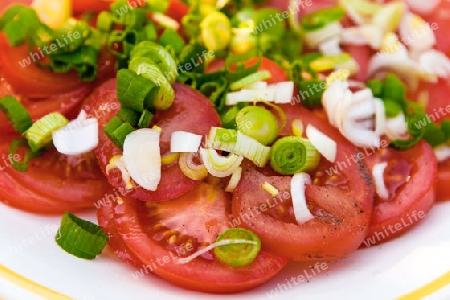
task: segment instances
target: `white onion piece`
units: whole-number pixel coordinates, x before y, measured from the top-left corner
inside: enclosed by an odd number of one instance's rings
[[[308,32],[305,33],[304,37],[305,43],[306,43],[308,47],[313,48],[318,47],[320,44],[329,39],[336,36],[339,36],[342,29],[342,25],[338,22],[334,22],[330,24],[329,24],[323,28],[314,31]]]
[[[342,52],[340,48],[340,40],[339,36],[335,36],[331,38],[327,40],[326,40],[319,45],[319,51],[324,55],[333,55],[338,54]]]
[[[233,173],[230,179],[228,184],[225,189],[226,192],[232,192],[235,190],[241,179],[242,173],[242,168],[240,167],[238,167]]]
[[[267,88],[268,85],[267,82],[263,81],[259,81],[250,84],[244,87],[243,89],[248,90],[259,90]]]
[[[202,140],[202,136],[188,132],[182,131],[174,131],[171,136],[171,145],[170,152],[174,153],[179,152],[190,152],[194,153],[197,152]]]
[[[340,41],[342,44],[359,45],[367,45],[371,46],[371,48],[375,49],[379,49],[383,40],[384,32],[378,27],[370,24],[367,24],[356,27],[344,28],[341,32],[340,37]]]
[[[341,133],[347,138],[350,142],[359,147],[369,147],[373,146],[378,148],[380,145],[380,136],[373,130],[365,128],[362,126],[358,126],[354,120],[348,119],[343,122],[343,128]]]
[[[384,171],[387,166],[387,162],[383,162],[385,163],[381,163],[375,164],[372,170],[372,175],[374,180],[376,192],[380,198],[384,199],[384,200],[388,199],[389,195],[389,193],[385,184],[384,177]]]
[[[143,188],[154,192],[157,188],[161,178],[161,162],[160,147],[159,143],[160,139],[160,132],[152,129],[144,128],[135,131],[126,136],[123,148],[123,160],[128,171],[132,179]]]
[[[450,74],[450,61],[448,57],[443,53],[434,49],[432,49],[422,53],[419,57],[419,62],[421,67],[424,72],[429,74],[436,75],[441,78],[448,78]]]
[[[274,102],[277,104],[290,103],[294,93],[294,82],[290,81],[288,82],[281,82],[276,84]]]
[[[94,118],[87,118],[84,110],[82,110],[77,118],[71,121],[65,126],[57,130],[52,133],[53,143],[58,152],[67,155],[78,155],[92,151],[98,144],[98,120]]]
[[[450,146],[444,145],[442,145],[435,148],[434,147],[434,152],[436,156],[438,162],[442,162],[450,158]]]
[[[420,65],[416,62],[409,58],[408,54],[406,50],[403,45],[399,45],[399,50],[393,53],[381,52],[378,53],[371,58],[368,65],[368,71],[367,78],[374,77],[375,74],[381,71],[390,71],[394,73],[409,77],[413,76],[417,76],[420,71]]]
[[[336,158],[337,150],[337,146],[336,142],[326,135],[313,126],[309,124],[306,129],[306,136],[311,143],[321,155],[323,155],[327,160],[331,162],[335,162]]]
[[[386,120],[384,103],[381,99],[375,98],[374,97],[375,111],[375,133],[381,136],[385,132],[386,124]]]
[[[413,13],[407,12],[403,17],[399,27],[399,34],[402,40],[408,47],[412,53],[420,53],[426,50],[430,49],[435,45],[436,41],[435,35],[429,25],[421,18]]]
[[[422,15],[424,15],[429,14],[435,10],[442,0],[405,0],[406,3],[410,9]]]
[[[339,103],[344,96],[345,92],[348,88],[347,82],[343,82],[340,80],[336,80],[327,88],[323,94],[322,99],[323,105],[326,111],[328,119],[333,127],[339,127],[335,119],[333,114],[335,113],[337,104]]]
[[[396,118],[391,118],[386,120],[386,124],[385,133],[389,138],[394,140],[404,138],[407,132],[407,124],[405,120],[405,116],[402,112],[395,117]]]
[[[292,177],[291,182],[291,186],[290,188],[293,207],[295,217],[298,223],[301,224],[306,222],[314,218],[314,217],[309,210],[306,203],[305,186],[307,184],[311,184],[311,179],[309,173],[297,173]]]
[[[249,102],[262,101],[273,102],[275,97],[275,88],[269,88],[258,90],[243,90],[235,92],[228,93],[226,97],[226,102],[225,102],[227,106],[233,106],[241,102]]]
[[[356,103],[353,104],[348,110],[346,116],[348,118],[354,119],[355,120],[360,119],[364,119],[372,117],[375,113],[376,109],[374,101],[371,98],[367,99],[367,97],[364,101],[360,101]]]

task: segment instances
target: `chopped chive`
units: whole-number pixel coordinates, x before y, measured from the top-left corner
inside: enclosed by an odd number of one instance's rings
[[[32,119],[28,112],[22,104],[15,98],[9,95],[0,99],[0,110],[2,110],[10,121],[14,129],[21,134],[22,134],[32,126]]]

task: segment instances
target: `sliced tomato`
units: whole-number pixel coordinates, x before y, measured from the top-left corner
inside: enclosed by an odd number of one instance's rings
[[[169,0],[169,5],[166,12],[166,15],[179,22],[180,24],[183,17],[188,14],[189,10],[189,6],[186,4],[179,0]]]
[[[384,172],[384,181],[389,194],[388,199],[383,200],[376,194],[372,220],[368,234],[364,244],[368,246],[389,240],[407,231],[416,224],[426,215],[433,205],[435,197],[434,183],[437,173],[436,159],[432,148],[423,140],[413,147],[405,151],[400,152],[390,148],[384,148],[375,154],[370,153],[366,159],[369,169],[372,170],[375,164],[386,162],[389,163]]]
[[[163,129],[160,140],[161,155],[169,155],[171,134],[175,131],[186,131],[205,136],[213,126],[220,126],[220,119],[210,101],[198,92],[182,84],[175,83],[173,87],[175,91],[175,98],[174,102],[170,108],[164,111],[158,111],[155,116],[154,123]],[[106,167],[109,163],[111,158],[122,153],[120,149],[107,137],[103,130],[103,128],[112,117],[116,115],[120,105],[117,101],[116,80],[110,80],[98,88],[89,98],[85,107],[87,113],[98,117],[100,129],[99,132],[99,146],[95,151],[99,161],[101,168],[105,173],[110,183],[117,188],[125,188],[120,171],[117,169],[112,170],[109,174],[106,174]],[[153,192],[144,189],[140,187],[133,189],[129,192],[130,196],[141,200],[160,201],[175,198],[194,188],[200,182],[191,180],[183,174],[179,167],[178,162],[162,166],[162,177],[157,190]]]
[[[265,70],[271,72],[271,78],[265,81],[269,83],[274,83],[288,81],[287,72],[276,63],[270,59],[262,56],[261,65],[258,71],[263,71]],[[225,59],[216,59],[208,64],[207,68],[207,72],[210,73],[218,71],[225,66]],[[245,65],[248,67],[253,65],[257,62],[257,58],[250,59]]]
[[[353,159],[358,153],[357,149],[328,124],[321,114],[312,112],[300,106],[280,105],[286,115],[288,125],[281,134],[286,135],[293,135],[290,126],[294,119],[301,119],[305,127],[311,124],[334,140],[337,144],[337,152],[336,163],[330,163],[322,158],[318,168],[310,174],[313,184],[306,186],[306,196],[308,206],[315,218],[303,224],[298,225],[293,214],[292,200],[290,193],[290,184],[291,176],[283,176],[252,167],[245,168],[240,182],[233,195],[233,213],[236,226],[242,226],[251,230],[261,237],[263,248],[272,253],[297,260],[335,259],[343,256],[358,248],[368,231],[372,210],[373,190],[369,174],[365,165],[361,160]],[[265,182],[272,184],[279,192],[277,196],[273,197],[260,186]]]
[[[8,136],[4,135],[0,144],[0,151],[2,162],[0,178],[1,183],[0,200],[10,205],[27,211],[41,213],[61,213],[68,210],[73,211],[83,208],[92,207],[94,202],[102,198],[109,189],[109,185],[98,167],[95,156],[91,153],[74,157],[69,157],[58,153],[53,149],[47,150],[43,156],[30,160],[27,172],[18,172],[12,167],[10,158],[8,154],[11,141],[18,136]],[[24,157],[21,152],[15,154]]]
[[[97,12],[104,11],[104,10],[108,11],[110,6],[113,2],[114,1],[102,0],[72,0],[72,9],[74,13],[82,13],[92,11]]]
[[[252,263],[244,267],[234,268],[218,261],[210,251],[184,264],[179,263],[178,259],[187,257],[192,254],[215,241],[218,235],[229,227],[230,201],[231,195],[226,193],[222,188],[208,183],[201,183],[194,189],[175,200],[157,203],[136,201],[126,198],[121,201],[112,203],[114,214],[114,219],[119,235],[128,248],[141,262],[146,271],[150,271],[176,285],[193,290],[215,293],[230,293],[244,291],[264,283],[284,267],[288,260],[262,251]]]
[[[99,59],[99,70],[97,82],[91,83],[81,82],[78,78],[76,71],[71,71],[67,73],[55,73],[49,70],[38,67],[34,62],[27,45],[16,47],[10,46],[4,35],[0,32],[0,46],[2,50],[0,53],[0,60],[3,76],[13,88],[16,91],[22,95],[32,98],[46,98],[56,94],[68,93],[80,87],[87,85],[95,86],[99,82],[111,77],[114,69],[114,57],[106,51],[101,52]],[[40,53],[36,52],[34,60],[39,58],[37,56],[42,57]]]
[[[438,164],[438,171],[436,187],[436,201],[450,200],[450,159]]]
[[[439,5],[436,8],[432,13],[427,16],[422,17],[430,24],[431,28],[436,29],[433,31],[436,38],[436,49],[437,49],[443,52],[448,56],[450,55],[450,41],[448,38],[448,28],[450,28],[450,20],[448,16],[450,12],[450,1],[440,1]]]

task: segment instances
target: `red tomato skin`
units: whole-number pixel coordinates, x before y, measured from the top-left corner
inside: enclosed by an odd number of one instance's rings
[[[74,13],[83,13],[91,11],[97,12],[106,11],[104,10],[109,11],[109,8],[113,1],[103,0],[72,0],[72,9]]]
[[[389,201],[381,201],[377,196],[374,206],[373,214],[369,231],[363,245],[373,245],[376,240],[376,244],[390,240],[406,232],[416,224],[426,215],[433,205],[435,200],[435,192],[434,183],[437,173],[437,163],[433,150],[426,142],[422,140],[415,146],[402,153],[403,157],[413,162],[413,167],[411,179],[399,190],[398,195],[393,199]],[[418,216],[419,212],[421,217],[410,217],[414,215]],[[410,222],[410,218],[413,218],[414,222]],[[396,224],[402,224],[396,227]],[[390,228],[396,228],[392,231]]]
[[[450,201],[450,159],[447,159],[447,160],[438,164],[438,173],[436,181],[436,200],[439,201]]]
[[[179,0],[171,0],[169,3],[166,13],[166,15],[179,22],[180,24],[183,17],[188,14],[189,10],[189,6],[181,1]]]
[[[139,211],[142,211],[143,202],[135,201],[125,198],[122,204],[113,203],[115,212],[114,218],[118,231],[124,242],[142,263],[142,265],[151,266],[157,266],[152,270],[158,276],[178,286],[191,290],[219,294],[227,294],[240,292],[251,289],[267,281],[282,269],[289,260],[273,255],[261,250],[258,256],[250,265],[242,267],[235,268],[222,264],[216,259],[212,261],[208,261],[204,259],[196,259],[186,264],[176,264],[174,255],[170,253],[151,238],[146,235],[142,226],[139,222]],[[159,265],[154,262],[165,257],[170,257],[169,261],[163,265]],[[189,193],[182,197],[189,198]]]
[[[174,104],[167,110],[156,113],[154,121],[162,130],[160,141],[162,155],[166,154],[170,149],[170,140],[172,131],[182,130],[206,136],[212,126],[220,126],[220,119],[209,100],[202,95],[188,87],[181,84],[175,83],[173,86],[176,92]],[[84,108],[88,114],[98,116],[99,122],[99,145],[94,151],[97,156],[101,169],[108,178],[109,182],[116,188],[126,188],[118,170],[112,170],[110,174],[106,174],[106,167],[113,156],[122,154],[121,150],[107,137],[102,128],[106,125],[113,116],[117,115],[120,105],[117,100],[116,89],[116,80],[112,79],[101,86],[89,97]],[[157,190],[153,192],[139,187],[129,191],[129,196],[145,201],[161,201],[175,198],[194,188],[199,182],[190,179],[183,174],[177,162],[167,166],[163,166],[162,177]],[[186,103],[186,99],[190,99],[190,103]]]
[[[250,212],[264,204],[269,205],[267,201],[273,205],[275,200],[265,191],[261,188],[261,184],[267,181],[275,186],[280,192],[280,198],[285,192],[289,192],[291,176],[266,176],[259,171],[250,169],[245,172],[233,195],[233,202],[232,209],[235,220],[241,220],[241,226],[253,231],[260,236],[263,248],[271,253],[301,261],[334,259],[342,257],[357,249],[367,234],[372,212],[372,204],[374,192],[365,162],[360,161],[341,171],[348,180],[349,192],[347,193],[336,187],[310,185],[306,186],[307,201],[314,200],[314,206],[322,207],[332,215],[336,225],[328,224],[326,220],[321,217],[317,217],[304,224],[300,225],[283,221],[263,213],[251,215]],[[348,156],[357,153],[356,148],[352,145],[323,119],[314,113],[300,106],[280,105],[286,113],[287,124],[291,124],[294,119],[301,119],[305,127],[311,124],[335,140],[338,146],[336,162],[345,162]],[[280,135],[292,135],[291,127],[287,125]],[[251,218],[243,217],[245,213],[249,214]],[[336,203],[337,199],[346,199]]]

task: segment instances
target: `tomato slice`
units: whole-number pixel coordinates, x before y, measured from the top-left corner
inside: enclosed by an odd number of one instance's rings
[[[446,200],[450,200],[450,187],[449,189],[450,183],[450,159],[438,164],[438,171],[436,187],[436,200],[439,201]]]
[[[4,136],[0,144],[0,153],[2,158],[1,175],[0,179],[1,183],[0,200],[10,205],[27,211],[41,213],[61,213],[68,210],[73,211],[88,207],[92,207],[94,202],[102,198],[110,186],[99,169],[95,157],[92,153],[78,156],[70,157],[57,153],[55,149],[48,150],[40,157],[30,160],[27,172],[18,172],[12,166],[8,155],[10,142],[18,136]],[[23,157],[23,153],[16,153],[19,155]]]
[[[102,0],[72,0],[72,9],[74,13],[83,13],[91,11],[98,12],[104,11],[104,10],[108,11],[110,6],[113,2],[114,1]]]
[[[230,293],[243,291],[259,285],[267,281],[284,267],[288,260],[262,251],[252,263],[245,267],[234,268],[218,261],[210,251],[185,264],[178,263],[179,258],[187,257],[201,248],[215,241],[218,235],[229,227],[230,200],[231,195],[224,192],[222,188],[209,183],[203,182],[194,189],[173,201],[161,202],[148,202],[134,201],[126,197],[119,203],[112,203],[114,211],[114,221],[121,239],[132,253],[140,259],[144,271],[151,272],[176,285],[193,290],[216,293]]]
[[[422,141],[413,147],[407,150],[402,152],[389,148],[383,148],[374,155],[369,155],[366,159],[369,169],[373,169],[374,165],[378,163],[387,162],[388,165],[384,172],[384,180],[389,193],[389,199],[383,200],[376,194],[372,220],[367,237],[363,244],[368,246],[389,240],[407,231],[421,219],[422,219],[431,208],[434,202],[435,196],[434,183],[437,173],[436,159],[433,150],[427,143]]]
[[[297,260],[335,259],[343,256],[358,248],[368,231],[372,210],[372,199],[374,194],[367,168],[363,162],[356,159],[357,149],[328,124],[321,114],[312,112],[300,106],[280,105],[286,115],[288,125],[281,134],[286,135],[293,135],[289,125],[295,119],[301,119],[305,127],[311,124],[337,142],[337,152],[336,163],[332,164],[322,158],[318,168],[310,174],[313,184],[306,187],[306,194],[308,206],[315,218],[303,224],[298,225],[293,214],[292,200],[290,194],[290,176],[283,176],[264,170],[246,167],[238,186],[233,195],[233,211],[235,226],[241,226],[249,229],[259,235],[262,241],[263,248],[272,253]],[[273,197],[260,186],[266,181],[276,187],[279,191],[278,195]]]
[[[213,126],[220,126],[220,119],[209,100],[199,93],[184,85],[176,83],[172,86],[175,91],[175,100],[171,107],[164,111],[158,111],[155,116],[154,123],[163,129],[160,140],[161,155],[169,155],[170,147],[170,141],[172,132],[181,130],[205,136]],[[120,171],[116,168],[106,175],[106,167],[113,156],[122,154],[121,150],[108,138],[102,129],[112,117],[116,115],[120,105],[117,101],[116,80],[110,80],[98,88],[89,98],[85,107],[87,113],[97,117],[99,121],[99,146],[95,151],[101,168],[114,188],[125,188]],[[191,180],[183,174],[179,167],[178,162],[162,166],[162,177],[157,190],[153,192],[140,187],[130,190],[128,195],[141,200],[154,201],[160,201],[175,198],[194,188],[200,182]]]

